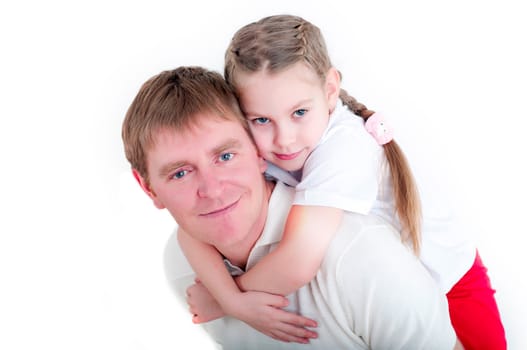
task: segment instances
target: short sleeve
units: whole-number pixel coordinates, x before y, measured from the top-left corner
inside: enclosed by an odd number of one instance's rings
[[[347,211],[363,214],[367,214],[373,206],[378,194],[384,157],[384,151],[365,130],[362,121],[353,120],[354,116],[348,116],[350,120],[342,123],[328,130],[324,140],[317,146],[308,158],[303,169],[302,179],[296,187],[295,205],[311,205],[335,207]]]

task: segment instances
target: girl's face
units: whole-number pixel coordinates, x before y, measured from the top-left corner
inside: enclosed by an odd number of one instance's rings
[[[265,70],[255,73],[239,73],[236,80],[240,97],[240,104],[249,122],[250,128],[260,153],[265,159],[288,171],[300,170],[311,152],[317,145],[327,126],[330,113],[334,108],[339,91],[339,74],[333,67],[329,70],[326,81],[322,81],[310,67],[300,61],[283,71],[276,73],[270,73]]]

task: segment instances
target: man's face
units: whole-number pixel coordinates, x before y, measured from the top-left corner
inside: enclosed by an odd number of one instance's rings
[[[246,132],[238,122],[225,120],[209,115],[200,115],[198,124],[190,129],[181,131],[161,130],[155,137],[155,145],[147,154],[147,167],[150,180],[148,185],[140,178],[141,185],[159,209],[167,208],[180,227],[199,240],[213,245],[220,249],[242,245],[260,234],[266,217],[268,200],[265,181],[262,175],[266,167],[264,160],[258,156],[256,149]]]

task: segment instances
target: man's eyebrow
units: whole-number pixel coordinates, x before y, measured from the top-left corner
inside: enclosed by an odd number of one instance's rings
[[[178,161],[174,162],[171,162],[166,164],[162,166],[158,173],[161,177],[165,177],[169,175],[172,171],[187,164],[187,162],[185,161]]]
[[[225,141],[225,142],[220,145],[212,149],[210,153],[211,155],[215,156],[229,149],[236,148],[240,148],[242,144],[239,140],[232,138]],[[165,177],[169,175],[173,171],[178,168],[184,166],[190,162],[182,159],[181,161],[170,162],[166,164],[161,167],[158,173],[161,177]]]
[[[222,144],[216,147],[212,150],[211,154],[216,155],[221,153],[228,149],[241,147],[241,142],[236,139],[232,138],[227,140]]]

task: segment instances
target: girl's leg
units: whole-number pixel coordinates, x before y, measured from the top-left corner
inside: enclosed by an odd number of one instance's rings
[[[459,339],[466,350],[503,350],[507,347],[506,342],[505,333],[494,296],[495,291],[491,286],[490,280],[487,274],[487,269],[483,264],[478,252],[475,261],[472,267],[454,286],[447,294],[451,321]]]

